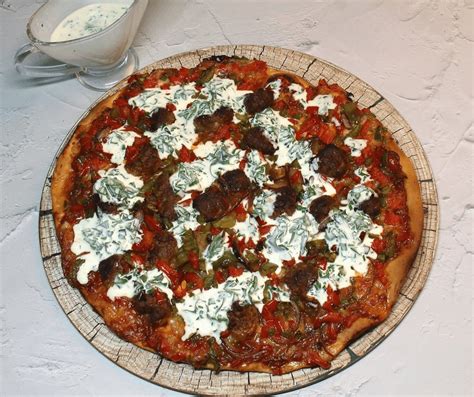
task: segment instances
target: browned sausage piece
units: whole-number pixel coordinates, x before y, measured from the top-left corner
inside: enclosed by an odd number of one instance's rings
[[[133,299],[134,309],[140,314],[148,316],[149,319],[152,325],[165,325],[166,319],[170,314],[172,310],[170,303],[166,300],[160,301],[158,302],[153,294],[147,294],[143,293]]]
[[[103,281],[107,280],[112,273],[114,266],[118,260],[118,255],[114,255],[102,261],[99,264],[98,271],[102,281]]]
[[[379,197],[373,196],[370,197],[370,198],[359,204],[359,209],[360,209],[367,214],[372,218],[376,218],[379,215],[381,211],[381,203]]]
[[[223,189],[229,192],[233,193],[240,192],[249,192],[251,188],[251,182],[245,173],[245,172],[240,169],[228,171],[220,176],[219,181]]]
[[[260,321],[260,313],[254,305],[249,305],[241,306],[238,302],[234,302],[231,309],[228,313],[229,322],[228,329],[233,337],[237,340],[240,341],[251,339],[255,334]]]
[[[268,173],[270,177],[273,181],[277,181],[283,179],[288,179],[289,167],[288,165],[280,166],[272,165],[269,170]]]
[[[150,118],[150,131],[155,131],[161,126],[165,125],[169,125],[175,122],[175,117],[172,111],[170,111],[164,108],[160,108],[152,114]]]
[[[318,278],[318,272],[317,267],[309,263],[301,263],[291,268],[289,272],[285,276],[284,280],[290,290],[294,295],[304,298],[310,288]]]
[[[252,190],[252,186],[251,182],[245,173],[242,170],[238,169],[236,170],[229,171],[221,175],[216,184],[218,185],[221,191],[225,194],[228,205],[228,212],[235,208],[243,199],[249,195]]]
[[[230,209],[230,205],[226,197],[226,193],[221,190],[217,185],[212,185],[204,192],[199,195],[193,202],[193,206],[204,218],[206,222],[213,221],[219,219],[225,215]]]
[[[166,174],[161,174],[154,182],[152,187],[145,194],[145,206],[151,210],[158,213],[163,217],[171,221],[176,219],[176,216],[174,208],[175,204],[179,201],[179,197],[174,192],[169,182],[169,176]]]
[[[254,114],[260,112],[269,107],[273,104],[274,100],[274,96],[273,91],[269,88],[264,89],[260,88],[254,92],[246,95],[244,99],[244,105],[248,114]]]
[[[196,132],[203,140],[211,139],[213,134],[218,131],[219,128],[224,125],[232,122],[234,113],[232,109],[227,107],[221,107],[215,111],[212,115],[203,115],[199,116],[194,119],[194,124]]]
[[[336,204],[335,198],[327,195],[322,196],[317,198],[312,201],[310,205],[309,210],[318,223],[321,223],[328,215],[330,211]]]
[[[276,150],[273,145],[271,141],[266,137],[261,127],[252,127],[247,131],[241,141],[241,144],[244,149],[254,149],[258,150],[264,154],[269,155],[273,155]]]
[[[332,144],[329,144],[319,151],[318,156],[318,171],[322,174],[329,177],[336,178],[341,178],[346,172],[348,167],[348,163],[347,154],[336,146]]]
[[[166,231],[161,231],[156,234],[154,241],[154,246],[151,252],[151,255],[154,260],[159,259],[165,260],[169,262],[176,256],[178,248],[177,243],[173,235]]]
[[[220,176],[217,181],[208,188],[195,199],[192,206],[202,215],[207,222],[216,220],[221,218],[234,208],[250,193],[252,186],[250,180],[242,170],[236,169],[237,170],[228,171]]]
[[[272,215],[275,218],[279,216],[284,213],[291,215],[293,214],[296,208],[297,200],[297,193],[294,189],[289,186],[285,186],[277,190],[278,195],[277,195],[274,206],[274,211]]]
[[[227,107],[222,107],[218,109],[213,114],[214,118],[222,124],[226,124],[232,122],[234,114],[233,110],[231,108]]]
[[[133,161],[126,164],[126,170],[135,175],[139,175],[146,180],[152,175],[156,173],[159,168],[161,167],[162,163],[159,157],[157,150],[149,144],[146,144],[141,147],[138,155],[134,157]]]
[[[123,259],[122,255],[114,255],[106,259],[105,259],[99,263],[98,271],[102,281],[107,282],[108,281],[112,282],[117,274],[127,273],[132,269],[132,265]]]

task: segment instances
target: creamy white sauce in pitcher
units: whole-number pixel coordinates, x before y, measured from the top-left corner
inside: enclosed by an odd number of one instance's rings
[[[112,24],[123,15],[133,2],[130,0],[128,2],[112,3],[97,3],[88,5],[80,8],[74,11],[63,19],[54,30],[50,37],[51,42],[58,42],[76,39],[94,34],[103,30]]]

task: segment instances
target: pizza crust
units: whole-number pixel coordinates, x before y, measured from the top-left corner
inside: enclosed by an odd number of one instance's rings
[[[388,292],[388,301],[391,308],[396,301],[403,282],[416,256],[421,239],[423,224],[423,211],[420,188],[415,170],[412,163],[395,142],[391,142],[391,149],[399,154],[401,166],[407,177],[405,181],[405,187],[407,195],[407,205],[410,218],[410,226],[413,237],[413,243],[410,247],[406,248],[392,261],[386,266],[386,270],[390,284]]]

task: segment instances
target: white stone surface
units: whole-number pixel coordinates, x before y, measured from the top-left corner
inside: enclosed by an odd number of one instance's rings
[[[425,289],[409,314],[391,336],[365,358],[336,376],[313,386],[286,395],[294,396],[337,395],[469,395],[473,393],[472,341],[473,167],[473,75],[474,1],[410,0],[313,2],[309,1],[192,1],[150,0],[150,5],[135,42],[142,65],[179,52],[219,44],[269,44],[300,50],[330,61],[354,73],[380,91],[404,116],[418,135],[429,157],[438,186],[441,206],[441,232],[436,260]],[[2,0],[0,4],[1,54],[0,64],[1,196],[0,347],[0,395],[138,395],[175,396],[182,395],[148,383],[121,369],[96,351],[71,325],[55,300],[43,270],[38,245],[38,207],[43,182],[52,158],[65,134],[99,93],[87,90],[74,80],[42,85],[21,78],[14,70],[12,60],[16,49],[27,41],[25,30],[26,21],[42,1]]]

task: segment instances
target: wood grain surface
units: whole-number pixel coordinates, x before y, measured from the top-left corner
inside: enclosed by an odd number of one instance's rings
[[[375,90],[352,74],[328,62],[300,52],[275,47],[252,45],[225,45],[183,53],[159,61],[146,67],[142,71],[167,67],[193,67],[206,57],[220,54],[242,56],[264,60],[273,68],[290,71],[315,84],[323,77],[330,83],[336,83],[354,95],[354,99],[363,107],[368,107],[389,130],[401,148],[412,161],[420,183],[424,213],[423,235],[419,251],[391,314],[386,321],[356,340],[333,361],[330,369],[305,369],[281,376],[261,373],[242,373],[226,371],[216,373],[209,370],[197,370],[186,364],[177,364],[120,339],[105,326],[102,320],[85,301],[77,290],[69,285],[62,272],[60,248],[57,240],[53,221],[50,190],[51,178],[57,158],[74,132],[76,126],[72,127],[58,151],[49,171],[43,189],[40,207],[39,228],[40,247],[45,271],[56,298],[69,319],[81,334],[99,351],[119,366],[140,377],[164,387],[192,394],[207,395],[252,395],[273,394],[300,388],[322,380],[339,372],[360,359],[371,351],[391,333],[411,308],[427,280],[434,258],[439,230],[439,211],[437,193],[430,166],[418,140],[408,124],[392,105]],[[125,85],[125,80],[103,96],[86,111],[81,119],[98,103]]]

